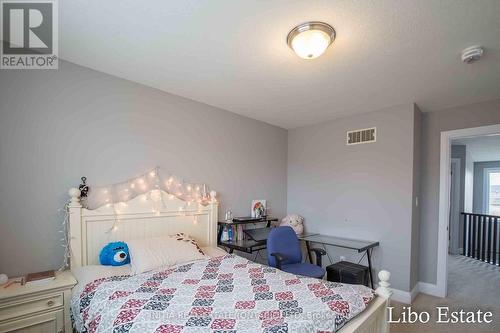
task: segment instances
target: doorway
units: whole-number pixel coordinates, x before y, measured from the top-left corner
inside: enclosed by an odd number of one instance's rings
[[[435,291],[435,296],[446,297],[448,293],[447,279],[448,279],[448,254],[450,246],[450,227],[452,227],[452,190],[452,158],[451,149],[452,141],[458,139],[486,136],[493,136],[500,135],[500,124],[495,125],[448,131],[441,132],[440,163],[440,179],[439,202],[439,221],[438,240],[437,263],[437,281]]]

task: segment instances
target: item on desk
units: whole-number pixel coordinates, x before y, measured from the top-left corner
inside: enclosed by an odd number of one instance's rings
[[[3,285],[7,283],[8,281],[8,276],[5,274],[0,274],[0,285]]]
[[[243,225],[237,227],[237,238],[238,240],[242,240],[244,239],[243,226]]]
[[[304,218],[301,216],[297,214],[290,214],[281,220],[280,226],[290,226],[294,230],[297,235],[299,235],[303,233],[303,224]]]
[[[234,239],[234,232],[232,226],[229,226],[228,229],[228,239],[229,241],[233,241]]]
[[[251,216],[256,218],[260,218],[266,216],[266,200],[261,200],[263,199],[259,200],[254,200],[252,201]]]
[[[42,284],[51,281],[55,279],[55,272],[54,270],[50,270],[48,271],[33,273],[31,273],[26,276],[26,285],[31,285]]]
[[[246,217],[235,217],[233,218],[233,222],[251,222],[253,221],[258,222],[259,222],[263,219],[260,217],[252,217],[248,216]]]
[[[229,239],[228,232],[228,228],[225,226],[223,229],[223,231],[221,237],[221,241],[228,241]]]
[[[229,223],[231,223],[233,218],[233,214],[231,210],[227,210],[225,214],[225,221]]]

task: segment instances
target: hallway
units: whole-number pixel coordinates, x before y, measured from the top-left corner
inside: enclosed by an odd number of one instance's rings
[[[414,310],[421,311],[427,311],[433,315],[433,320],[426,324],[391,324],[391,333],[496,333],[500,331],[500,267],[491,265],[480,261],[459,255],[450,255],[448,259],[448,296],[445,298],[440,298],[424,294],[420,294],[416,297],[411,306]],[[447,306],[451,309],[456,311],[462,309],[473,311],[479,309],[486,311],[492,311],[494,315],[494,321],[490,324],[478,324],[456,325],[451,326],[435,323],[436,313],[436,306]],[[392,305],[396,307],[395,313],[399,315],[404,304],[392,302]]]
[[[450,255],[448,258],[448,298],[466,301],[473,304],[493,306],[500,308],[500,267],[459,255]]]

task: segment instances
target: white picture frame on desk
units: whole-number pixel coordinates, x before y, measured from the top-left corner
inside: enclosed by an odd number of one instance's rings
[[[265,199],[257,199],[259,200],[254,200],[252,201],[251,210],[251,216],[252,218],[256,218],[266,216],[267,208],[267,203]],[[260,212],[260,213],[257,212],[261,211]]]

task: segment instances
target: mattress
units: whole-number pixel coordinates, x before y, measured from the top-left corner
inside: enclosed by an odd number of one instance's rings
[[[235,255],[224,255],[132,276],[124,274],[98,278],[79,287],[73,294],[71,302],[71,313],[75,328],[80,332],[241,332],[336,331],[365,309],[375,296],[373,291],[365,286],[336,283],[294,275],[252,262]]]

